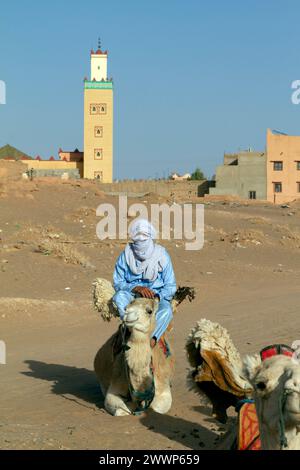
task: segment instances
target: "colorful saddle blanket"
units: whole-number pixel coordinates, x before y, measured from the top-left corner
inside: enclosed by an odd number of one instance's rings
[[[261,445],[258,420],[256,412],[255,403],[251,401],[243,403],[239,409],[238,424],[237,446],[237,450],[261,450]]]
[[[171,357],[171,351],[168,343],[165,337],[165,335],[163,335],[158,342],[159,347],[162,349],[167,359],[170,355]]]

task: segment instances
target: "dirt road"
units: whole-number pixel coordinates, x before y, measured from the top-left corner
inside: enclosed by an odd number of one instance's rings
[[[189,390],[186,383],[187,365],[184,349],[185,340],[190,329],[199,319],[205,317],[219,322],[228,329],[241,354],[256,352],[268,343],[281,342],[289,344],[300,337],[300,290],[299,231],[300,209],[296,204],[291,208],[275,208],[268,205],[254,205],[212,203],[206,206],[206,241],[203,251],[186,252],[182,243],[167,242],[166,246],[172,256],[178,283],[194,286],[198,296],[192,304],[183,304],[176,318],[173,336],[177,362],[173,388],[173,407],[168,415],[163,416],[150,412],[139,417],[113,418],[103,410],[103,400],[92,369],[93,359],[97,349],[115,329],[117,323],[105,324],[92,309],[90,295],[91,281],[98,276],[110,278],[115,260],[124,245],[117,242],[98,243],[95,234],[95,209],[100,202],[108,200],[116,202],[116,198],[106,198],[92,185],[65,185],[55,186],[33,183],[20,189],[22,196],[12,189],[0,197],[0,339],[7,343],[7,365],[0,365],[0,400],[1,406],[0,429],[0,449],[213,449],[222,429],[211,417],[211,409]],[[44,250],[45,241],[54,240],[59,244],[66,235],[78,251],[65,254],[53,247]]]

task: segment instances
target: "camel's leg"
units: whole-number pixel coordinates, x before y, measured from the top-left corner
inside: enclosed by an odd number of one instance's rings
[[[155,386],[156,387],[155,396],[151,404],[151,408],[158,413],[163,414],[167,413],[170,409],[172,404],[172,398],[170,385],[169,383],[159,384],[156,383]]]
[[[111,415],[116,416],[127,416],[131,414],[132,414],[131,410],[129,409],[124,400],[117,389],[111,385],[108,390],[106,395],[104,404],[105,408]]]

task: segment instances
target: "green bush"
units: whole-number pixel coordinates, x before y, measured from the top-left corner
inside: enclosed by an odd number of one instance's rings
[[[191,175],[191,180],[203,180],[205,179],[205,175],[204,174],[200,168],[196,168],[196,169]]]

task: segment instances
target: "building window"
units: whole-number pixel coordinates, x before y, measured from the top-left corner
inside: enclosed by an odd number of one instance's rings
[[[297,170],[299,170],[300,172],[300,161],[296,161],[296,166]]]
[[[98,180],[103,181],[103,172],[101,171],[95,171],[94,174],[94,178]]]
[[[102,160],[103,158],[103,150],[101,149],[95,149],[94,152],[94,159],[97,160]]]
[[[90,107],[90,114],[95,114],[93,115],[98,114],[97,109],[98,109],[96,104],[91,104]]]
[[[249,191],[249,199],[256,199],[256,191]]]
[[[101,104],[100,106],[100,110],[99,114],[106,114],[107,110],[107,108],[106,104]]]
[[[90,106],[90,114],[94,115],[101,114],[106,114],[107,112],[107,105],[104,103],[92,103]]]
[[[300,193],[300,182],[297,182],[297,192]]]
[[[282,191],[282,183],[280,182],[275,182],[274,184],[273,182],[274,188],[274,192],[277,193],[281,193]]]
[[[103,137],[103,127],[101,126],[95,126],[94,131],[94,136],[97,137]]]
[[[274,161],[273,164],[273,170],[276,171],[282,171],[283,169],[283,162],[281,161]]]

